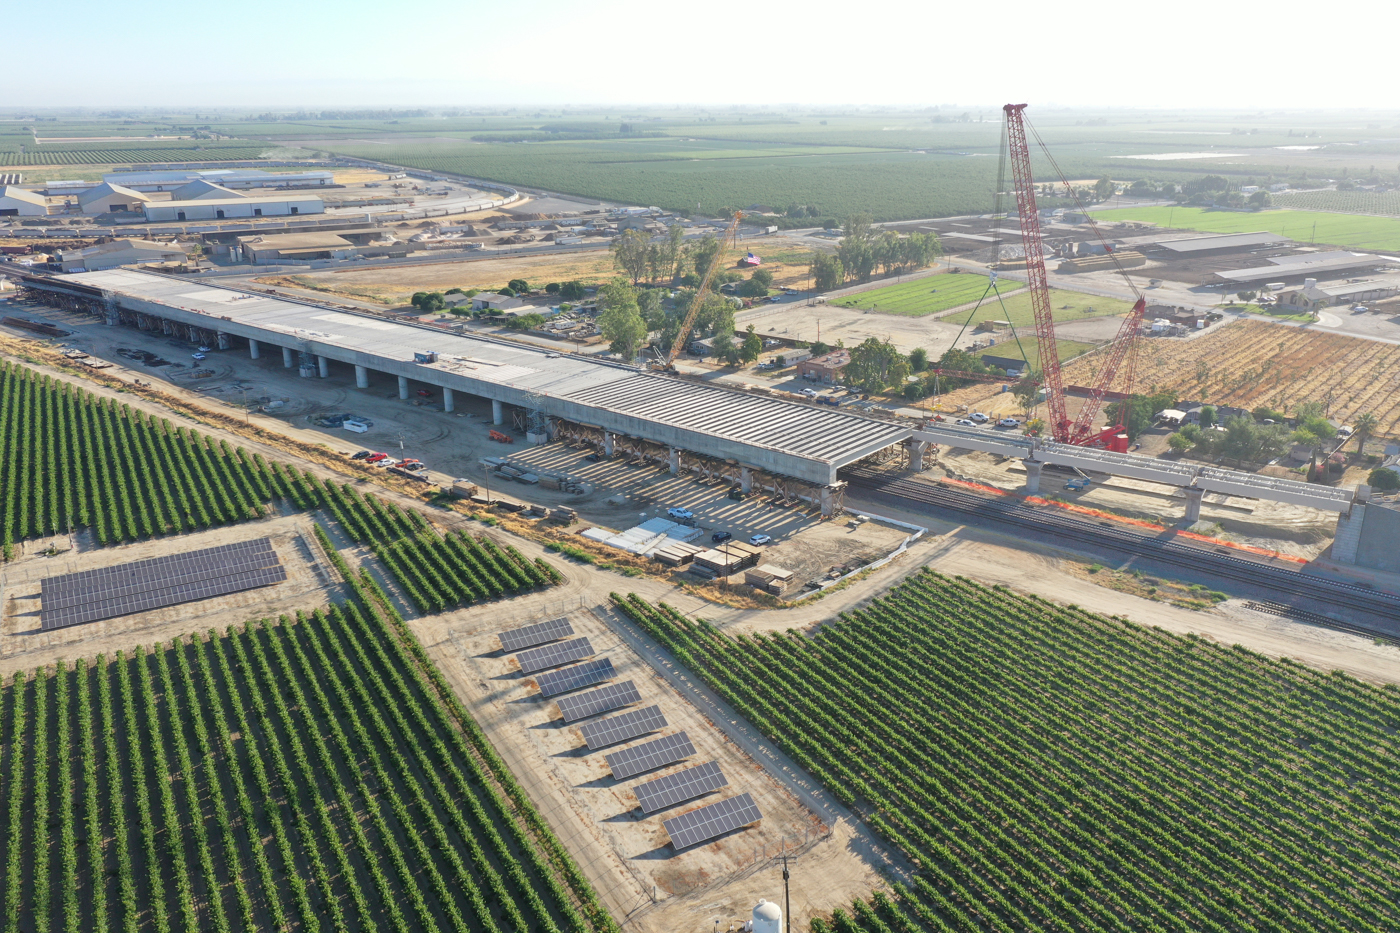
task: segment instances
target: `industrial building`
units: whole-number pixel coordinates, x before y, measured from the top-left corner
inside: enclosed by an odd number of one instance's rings
[[[47,202],[44,196],[32,191],[11,186],[0,187],[0,217],[46,216],[48,212]]]
[[[1173,258],[1190,259],[1221,255],[1236,252],[1284,247],[1292,243],[1287,237],[1265,232],[1189,237],[1160,241],[1153,244],[1151,249],[1165,251]]]
[[[371,228],[372,234],[348,230],[332,232],[311,231],[295,233],[243,236],[237,238],[234,259],[257,264],[275,263],[286,260],[301,261],[332,258],[350,258],[356,256],[406,256],[409,250],[408,244],[385,243],[371,246],[371,237],[388,238],[388,232]]]
[[[827,408],[685,381],[619,364],[481,336],[453,334],[433,328],[329,309],[319,305],[127,269],[57,277],[26,275],[22,284],[71,308],[100,314],[110,321],[177,334],[226,349],[241,347],[255,357],[277,347],[284,365],[307,377],[328,376],[333,367],[353,367],[357,387],[368,388],[370,370],[397,376],[400,397],[409,399],[413,383],[441,389],[445,410],[453,411],[456,392],[491,400],[493,422],[504,423],[506,405],[528,412],[532,428],[576,442],[593,443],[604,451],[667,463],[670,469],[730,478],[745,491],[766,489],[786,500],[808,500],[829,515],[842,506],[838,469],[905,441],[909,428]]]
[[[128,265],[147,263],[174,262],[183,263],[188,259],[185,251],[176,244],[164,244],[138,239],[119,239],[78,250],[63,251],[59,255],[60,266],[64,272],[102,271]]]
[[[77,194],[77,201],[83,213],[87,215],[97,215],[111,213],[140,213],[151,199],[144,194],[115,184],[105,183]]]
[[[108,173],[103,176],[104,181],[138,191],[149,192],[172,191],[192,181],[203,180],[214,183],[226,189],[242,189],[268,187],[318,187],[334,185],[334,174],[329,171],[314,171],[291,173],[276,173],[253,169],[190,169],[182,170]]]
[[[244,198],[248,197],[232,190],[202,179],[198,179],[175,189],[171,193],[171,200],[180,201]]]
[[[1324,252],[1303,253],[1269,258],[1265,266],[1207,273],[1203,284],[1222,284],[1230,286],[1254,287],[1273,282],[1296,282],[1303,279],[1371,272],[1384,269],[1400,271],[1400,261],[1389,257],[1335,250]]]
[[[324,213],[324,203],[320,197],[312,195],[290,195],[270,198],[252,198],[241,196],[207,200],[150,202],[145,204],[146,220],[158,222],[285,216]]]

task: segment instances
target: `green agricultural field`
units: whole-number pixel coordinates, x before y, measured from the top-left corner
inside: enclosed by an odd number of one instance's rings
[[[988,291],[988,278],[984,275],[968,273],[953,273],[930,276],[853,295],[833,301],[832,305],[907,316],[921,317],[976,301]],[[1015,288],[1017,283],[1002,282],[1001,288]]]
[[[989,295],[977,309],[952,314],[940,319],[945,323],[973,327],[986,320],[1008,320],[1022,336],[1033,335],[1035,326],[1034,310],[1030,293],[1023,291],[1018,294],[999,300],[996,295]],[[1059,324],[1089,318],[1124,314],[1131,310],[1132,303],[1121,299],[1106,298],[1058,289],[1050,289],[1050,297],[1054,320]],[[1021,283],[1001,278],[998,283],[999,291],[1022,287]]]
[[[814,629],[735,637],[668,607],[613,595],[622,612],[676,659],[916,865],[888,894],[811,923],[812,933],[886,933],[890,931],[1277,931],[1283,933],[1400,929],[1400,694],[1330,673],[1068,607],[922,569],[888,596]]]
[[[1400,250],[1400,218],[1294,210],[1270,210],[1255,212],[1226,211],[1198,208],[1163,206],[1106,210],[1094,214],[1099,221],[1136,221],[1153,223],[1165,228],[1195,230],[1207,233],[1238,233],[1264,231],[1290,237],[1300,242],[1324,244],[1361,249]]]
[[[1295,210],[1308,210],[1389,216],[1400,216],[1400,191],[1394,190],[1384,192],[1319,190],[1294,192],[1273,195],[1273,201],[1276,207]]]

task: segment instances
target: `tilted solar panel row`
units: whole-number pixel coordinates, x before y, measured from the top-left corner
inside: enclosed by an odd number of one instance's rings
[[[666,736],[607,755],[606,761],[614,778],[623,779],[696,755],[696,750],[684,731],[674,735]]]
[[[169,589],[128,595],[114,600],[106,600],[69,606],[55,610],[41,609],[41,629],[48,630],[107,619],[280,583],[286,579],[286,569],[279,567],[263,568],[232,576],[183,584]]]
[[[558,707],[566,723],[574,722],[599,713],[611,711],[640,701],[641,697],[633,681],[628,681],[618,684],[613,684],[570,697],[561,698],[558,702]]]
[[[574,630],[568,618],[559,618],[509,631],[499,633],[498,637],[504,650],[508,652],[515,652],[574,634]]]
[[[625,741],[665,727],[667,722],[658,705],[625,713],[580,727],[580,731],[588,747],[592,750]]]
[[[763,819],[750,793],[746,793],[713,803],[662,822],[675,850],[679,851]]]
[[[695,798],[728,785],[728,782],[717,762],[707,762],[642,784],[633,789],[643,812],[651,814],[678,803]]]
[[[236,553],[198,556],[177,555],[152,561],[144,561],[140,572],[124,576],[106,575],[97,580],[58,578],[49,578],[40,586],[44,607],[58,609],[90,602],[109,600],[252,571],[279,565],[280,560],[270,548],[266,550],[242,550]]]
[[[526,674],[530,674],[589,657],[596,654],[589,639],[585,637],[531,649],[519,653],[516,658],[522,672]]]
[[[535,679],[541,693],[544,697],[551,697],[607,680],[615,675],[611,660],[603,658],[538,675]]]

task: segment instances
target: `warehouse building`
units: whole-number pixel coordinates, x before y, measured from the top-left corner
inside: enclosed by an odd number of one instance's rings
[[[60,266],[65,273],[106,270],[134,264],[172,262],[184,263],[187,259],[186,252],[176,244],[164,244],[138,239],[117,239],[109,242],[77,250],[64,251],[59,254]]]
[[[171,193],[171,199],[177,201],[228,199],[246,198],[247,196],[205,180],[199,179],[174,189]]]
[[[192,170],[107,173],[103,177],[105,181],[139,191],[150,192],[172,191],[192,181],[203,180],[214,183],[226,189],[243,189],[273,187],[322,187],[334,184],[334,174],[329,171],[313,171],[294,173],[276,173],[253,169],[216,169]]]
[[[236,197],[190,201],[149,202],[145,206],[146,220],[158,222],[287,216],[324,213],[324,204],[321,198],[313,195],[295,195],[282,197],[260,198]]]
[[[1273,282],[1300,282],[1307,278],[1332,277],[1383,270],[1400,271],[1400,261],[1389,257],[1338,250],[1326,252],[1307,253],[1269,258],[1265,266],[1209,273],[1205,276],[1204,284],[1223,284],[1229,286],[1254,287]]]
[[[87,215],[97,215],[111,213],[141,213],[150,199],[146,195],[119,185],[104,182],[100,185],[78,194],[77,201],[83,213]]]
[[[31,216],[45,216],[48,212],[47,202],[43,196],[35,192],[11,186],[0,187],[0,217]]]
[[[1286,237],[1266,232],[1190,237],[1160,241],[1153,244],[1151,249],[1164,251],[1175,259],[1193,259],[1245,251],[1285,247],[1293,242]]]
[[[284,260],[306,260],[336,258],[349,258],[357,254],[357,248],[351,241],[335,233],[319,232],[295,233],[238,237],[235,258],[257,264],[275,263]]]

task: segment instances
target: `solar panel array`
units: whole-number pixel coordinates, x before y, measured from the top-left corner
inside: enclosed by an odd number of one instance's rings
[[[735,797],[724,799],[662,822],[675,850],[679,851],[758,821],[762,816],[749,792]]]
[[[674,735],[666,736],[607,755],[606,760],[614,778],[623,779],[696,755],[696,750],[684,731]]]
[[[664,727],[668,724],[658,705],[645,708],[625,713],[583,726],[580,730],[589,749],[593,750],[637,737]]]
[[[259,539],[47,578],[41,581],[41,629],[52,630],[275,584],[286,580],[286,573],[268,538]]]
[[[603,658],[542,674],[535,679],[542,695],[546,697],[554,696],[607,680],[615,675],[611,660]]]
[[[574,634],[574,630],[568,618],[560,618],[513,630],[499,633],[498,637],[505,651],[512,652],[538,645]]]
[[[580,720],[596,714],[620,708],[640,701],[641,697],[633,681],[628,681],[623,683],[610,685],[575,696],[558,700],[558,707],[566,723]]]
[[[523,673],[530,674],[589,657],[595,653],[588,638],[584,637],[528,650],[520,652],[516,658]]]
[[[639,785],[634,790],[642,810],[649,815],[677,803],[695,798],[729,784],[717,762],[707,762]]]

